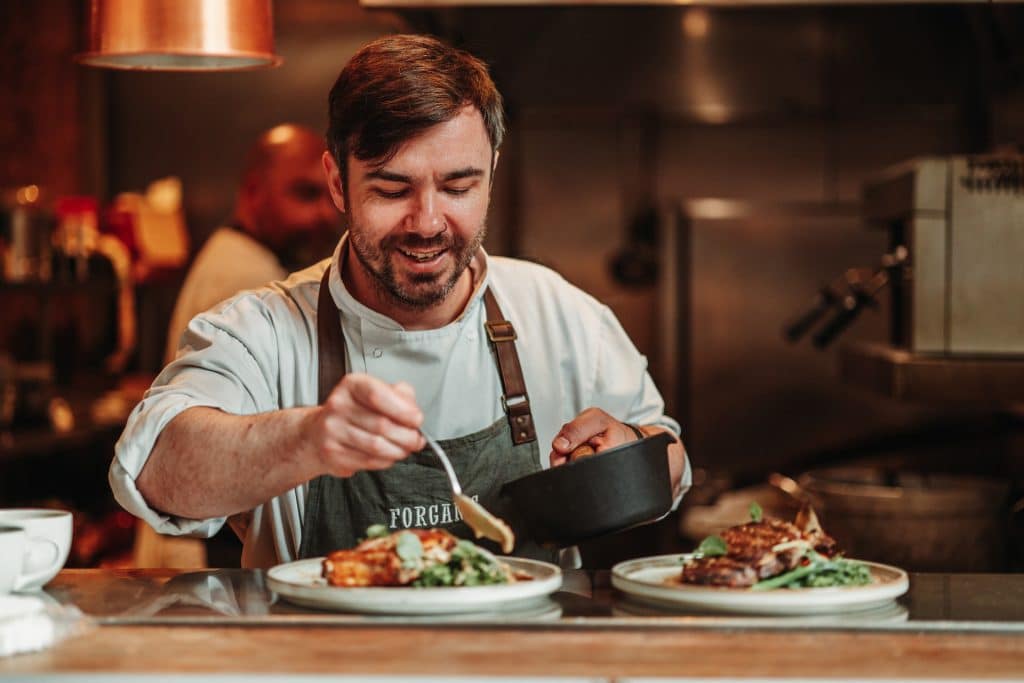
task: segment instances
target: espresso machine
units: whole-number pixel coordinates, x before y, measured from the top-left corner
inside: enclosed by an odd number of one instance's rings
[[[893,169],[865,185],[864,210],[868,225],[888,230],[891,249],[906,248],[907,256],[890,282],[892,302],[891,343],[911,351],[958,355],[1024,355],[1024,156],[961,156],[919,159]]]
[[[840,368],[843,378],[896,397],[913,398],[958,397],[970,400],[1019,401],[1024,395],[1024,154],[917,158],[887,169],[869,180],[863,188],[862,217],[868,229],[886,230],[888,248],[875,265],[850,269],[820,290],[812,307],[785,325],[784,334],[793,343],[811,331],[813,343],[821,349],[833,341],[864,309],[874,306],[887,292],[890,315],[888,344],[854,344],[840,349]]]

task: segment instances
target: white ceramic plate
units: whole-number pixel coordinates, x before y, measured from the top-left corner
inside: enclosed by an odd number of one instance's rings
[[[661,619],[697,618],[702,625],[723,624],[733,626],[805,627],[810,626],[874,626],[880,624],[889,624],[909,621],[909,610],[894,600],[887,601],[880,607],[861,610],[807,614],[796,614],[776,615],[703,612],[695,609],[678,606],[655,605],[651,602],[638,601],[628,596],[615,599],[612,606],[612,617],[643,617]]]
[[[560,569],[553,564],[525,559],[506,557],[499,558],[514,570],[528,573],[534,579],[510,584],[485,586],[424,588],[404,587],[378,587],[356,588],[329,586],[321,575],[323,557],[301,560],[276,566],[268,571],[267,578],[269,588],[290,602],[306,607],[339,611],[384,614],[451,614],[523,608],[527,604],[555,592],[561,585],[562,577]]]
[[[908,591],[909,582],[906,572],[894,567],[865,561],[871,572],[873,583],[865,586],[757,591],[744,589],[687,585],[672,581],[681,573],[681,563],[685,555],[675,554],[635,559],[617,564],[612,570],[612,586],[631,598],[676,610],[685,609],[703,613],[722,613],[768,615],[794,615],[848,612],[880,608]]]

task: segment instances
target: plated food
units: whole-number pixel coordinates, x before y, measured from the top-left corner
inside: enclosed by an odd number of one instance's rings
[[[835,540],[823,531],[813,510],[805,504],[792,523],[777,519],[764,517],[756,502],[750,506],[751,522],[728,528],[719,535],[705,538],[694,554],[686,557],[677,581],[686,584],[767,590],[782,588],[804,588],[866,585],[872,581],[867,564],[843,557]]]
[[[617,564],[612,570],[612,585],[628,599],[668,610],[684,610],[688,613],[724,613],[781,616],[789,615],[834,614],[893,607],[892,601],[909,590],[907,573],[896,567],[844,558],[835,541],[823,531],[812,510],[805,508],[792,523],[764,517],[757,503],[750,505],[751,521],[705,539],[693,553],[640,558]]]
[[[558,566],[549,563],[514,557],[497,557],[468,540],[459,539],[441,529],[414,529],[392,532],[383,527],[370,527],[367,539],[354,548],[332,552],[326,557],[309,558],[277,565],[267,572],[267,585],[279,596],[297,605],[319,609],[387,615],[450,615],[499,611],[503,614],[521,614],[557,606],[547,596],[561,588],[562,575]]]
[[[459,539],[443,529],[408,529],[391,532],[382,525],[374,525],[367,530],[367,538],[353,549],[339,550],[329,553],[323,560],[323,576],[331,586],[349,587],[392,586],[429,587],[456,586],[474,586],[504,584],[533,579],[528,573],[517,572],[483,548],[467,540]]]
[[[675,554],[635,559],[618,564],[612,570],[612,584],[625,600],[635,601],[669,611],[682,611],[688,614],[733,614],[779,616],[799,616],[815,614],[835,614],[874,609],[891,608],[893,600],[906,592],[909,586],[907,574],[899,568],[871,562],[861,562],[869,572],[872,581],[865,585],[839,586],[793,590],[757,590],[681,583],[679,566],[691,556]]]

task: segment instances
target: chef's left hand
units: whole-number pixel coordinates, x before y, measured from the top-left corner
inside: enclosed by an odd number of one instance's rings
[[[564,424],[552,443],[552,450],[549,457],[552,467],[564,464],[575,449],[584,444],[591,446],[595,452],[600,452],[628,442],[637,440],[637,436],[632,429],[599,408],[593,407],[586,409],[568,423]]]

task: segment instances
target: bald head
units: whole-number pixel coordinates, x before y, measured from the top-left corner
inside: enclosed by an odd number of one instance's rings
[[[259,136],[246,156],[241,185],[236,203],[235,218],[242,228],[273,251],[287,268],[300,268],[329,254],[340,235],[340,217],[329,195],[320,158],[325,148],[323,137],[307,128],[291,124],[283,124],[270,129]]]
[[[293,124],[281,124],[262,133],[253,144],[247,153],[243,172],[244,176],[264,173],[283,157],[288,156],[308,157],[315,156],[319,159],[325,145],[323,137],[308,128]]]

